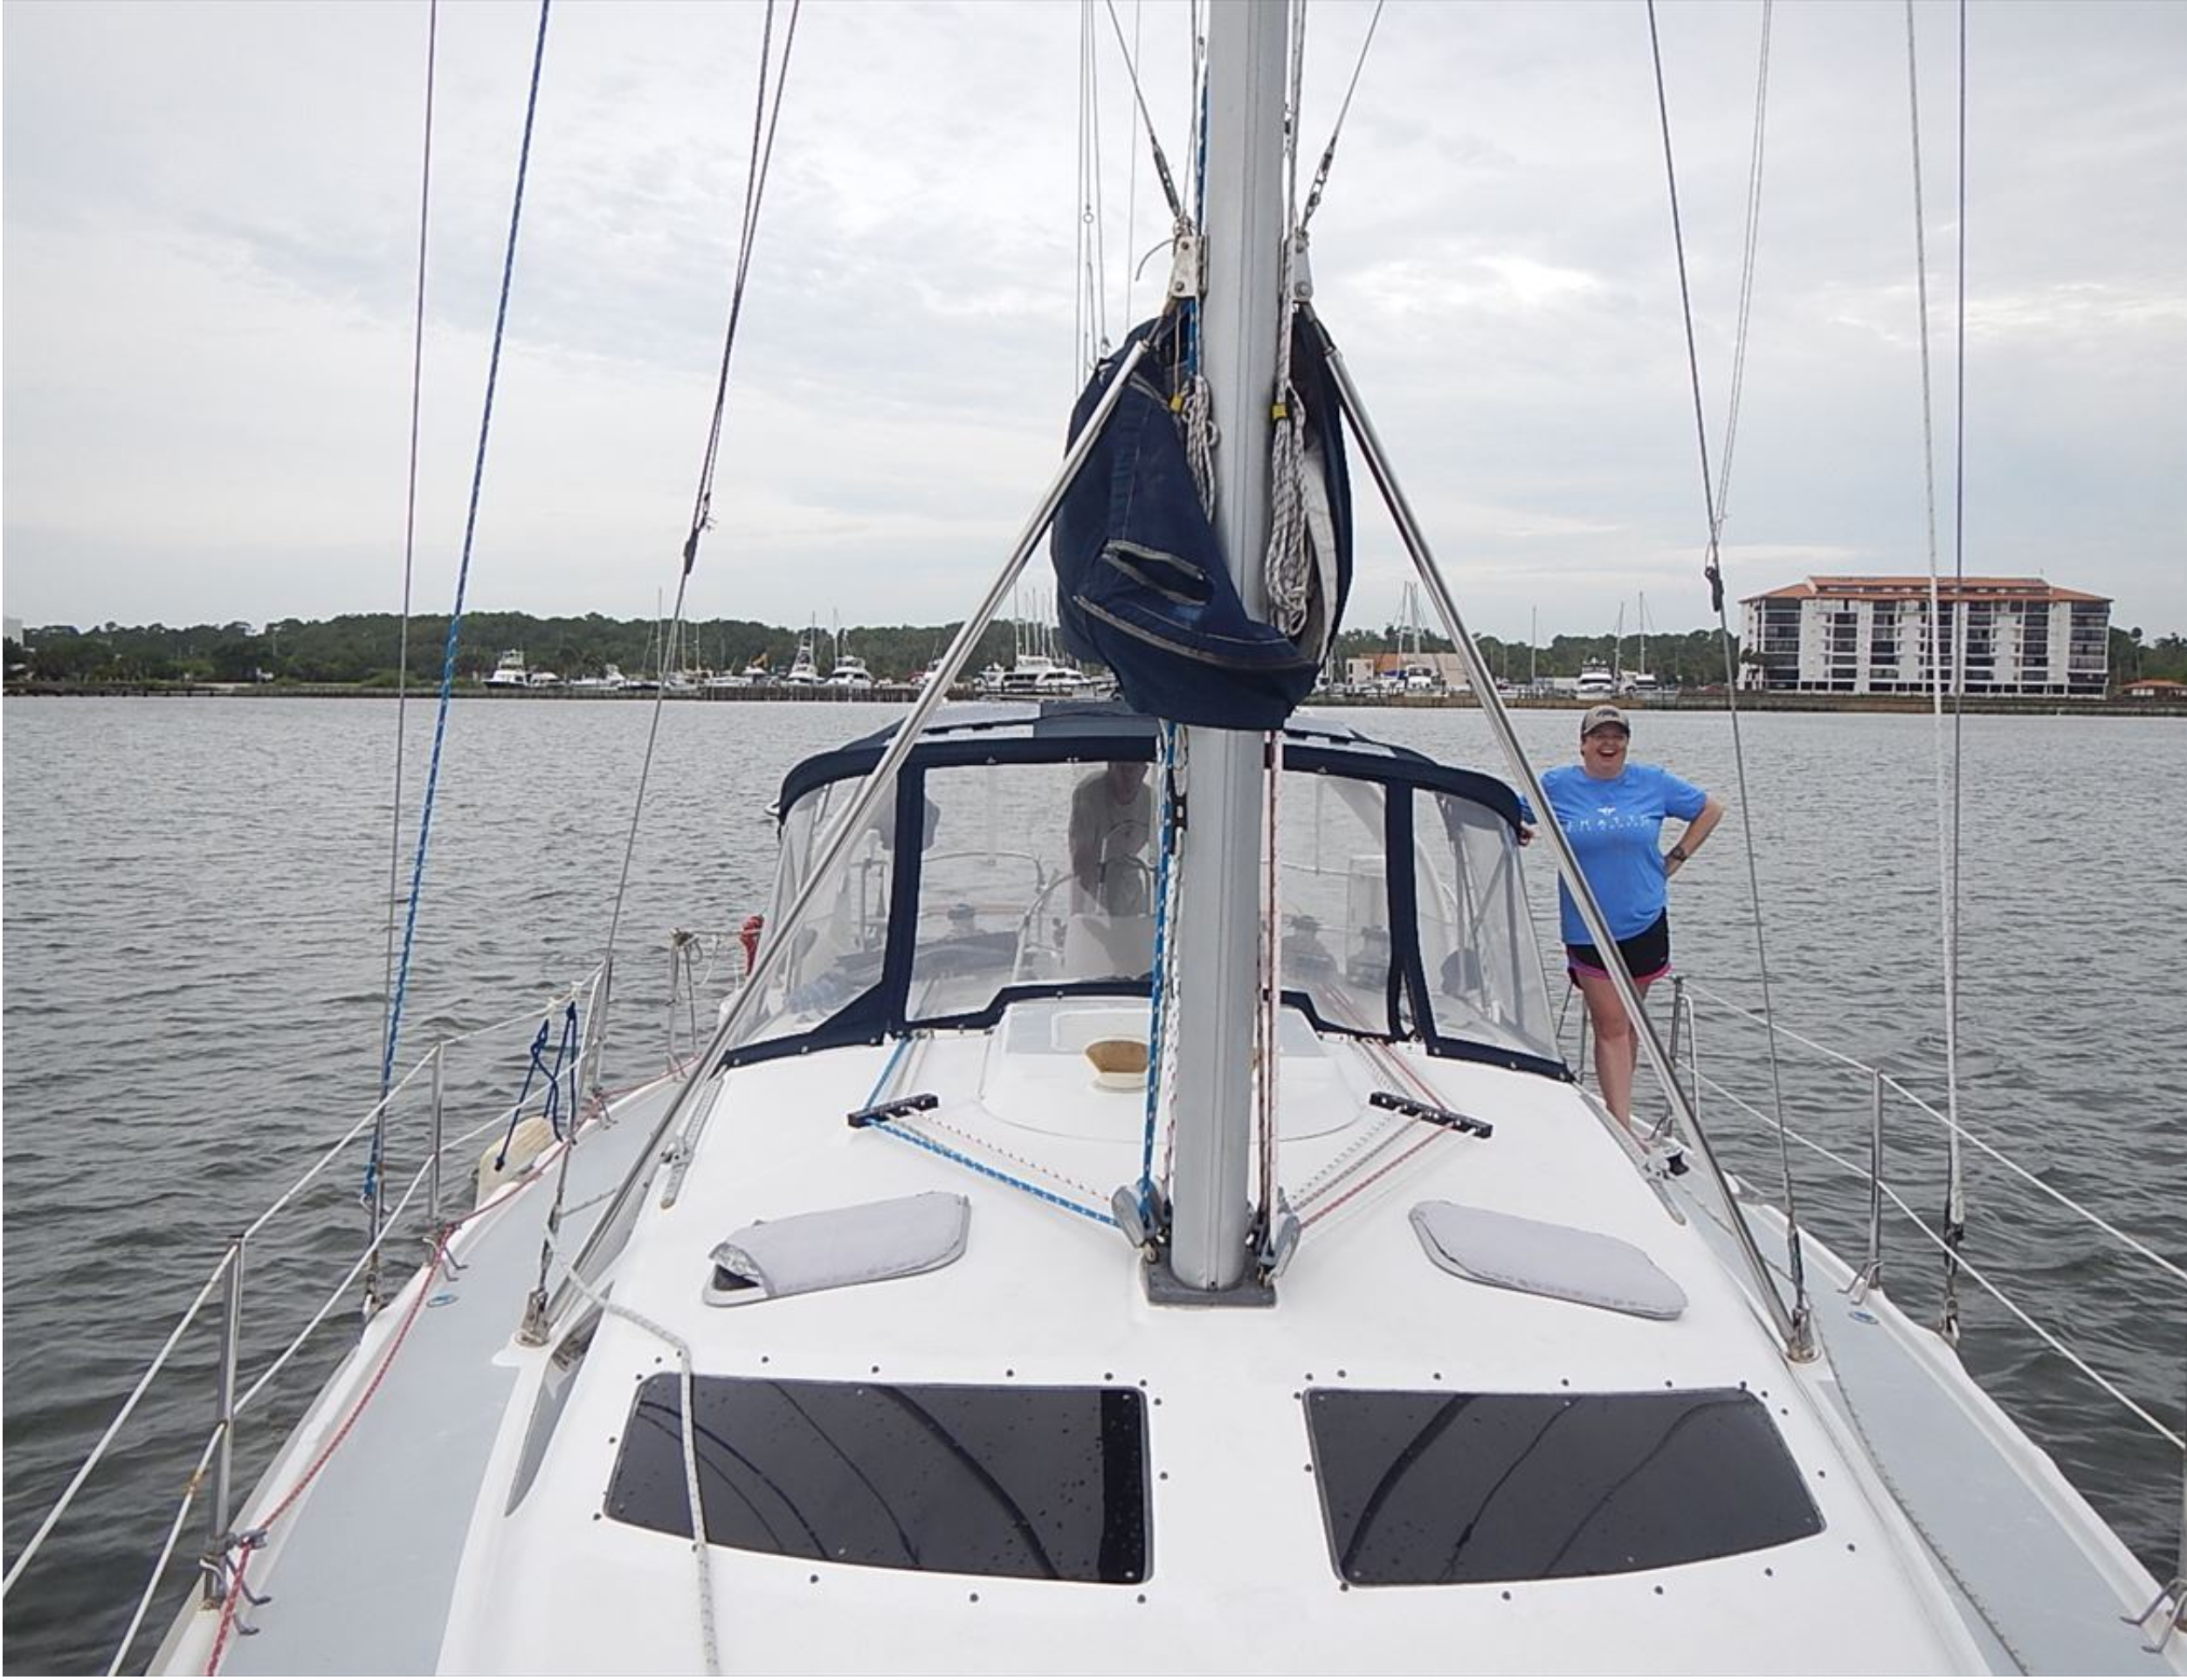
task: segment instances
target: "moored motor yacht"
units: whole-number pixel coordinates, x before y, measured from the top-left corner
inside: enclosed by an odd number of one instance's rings
[[[494,668],[483,680],[488,688],[522,688],[529,685],[531,678],[522,650],[509,650],[500,655]]]

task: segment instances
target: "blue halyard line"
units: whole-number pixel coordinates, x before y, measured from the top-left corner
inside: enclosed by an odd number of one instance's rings
[[[1110,1215],[1083,1206],[1035,1184],[1007,1174],[917,1133],[901,1128],[893,1121],[875,1120],[868,1129],[881,1131],[997,1181],[1028,1193],[1043,1201],[1087,1219],[1114,1228],[1117,1222]]]
[[[511,217],[455,596],[444,649],[444,664],[427,781],[421,804],[418,843],[414,855],[399,965],[385,1033],[381,1087],[383,1093],[390,1088],[415,940],[415,931],[452,689],[468,577],[473,549],[493,403],[506,328],[529,153],[534,131],[551,0],[542,2]],[[362,1194],[369,1200],[375,1192],[384,1149],[385,1116],[376,1125]]]
[[[535,1075],[543,1070],[542,1054],[548,1029],[547,1022],[542,1020],[532,1043],[523,1082],[514,1105],[505,1135],[495,1158],[494,1167],[497,1172],[505,1165],[508,1148],[521,1119],[523,1105],[529,1093]]]
[[[507,1128],[494,1162],[495,1171],[502,1170],[535,1074],[544,1074],[547,1079],[542,1112],[555,1139],[563,1138],[562,1084],[564,1069],[569,1069],[571,1089],[567,1112],[572,1118],[577,1113],[574,1054],[577,1042],[578,1009],[573,1000],[564,1007],[563,1029],[551,1070],[547,1066],[543,1054],[549,1029],[548,1020],[542,1020],[532,1043],[524,1083],[514,1103]]]
[[[869,1108],[880,1104],[912,1043],[911,1037],[907,1035],[899,1038],[895,1047],[868,1095],[864,1106]]]

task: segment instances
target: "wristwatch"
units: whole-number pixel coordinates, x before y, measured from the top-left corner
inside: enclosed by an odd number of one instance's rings
[[[1668,858],[1682,863],[1688,860],[1688,854],[1681,843],[1673,845],[1667,854]]]

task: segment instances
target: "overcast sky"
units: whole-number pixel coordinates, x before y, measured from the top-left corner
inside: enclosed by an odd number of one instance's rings
[[[398,604],[428,7],[420,0],[351,4],[7,0],[4,38],[4,599],[7,614],[36,623],[226,621],[393,609]],[[1678,630],[1706,623],[1705,520],[1644,5],[1390,0],[1314,226],[1316,295],[1476,630],[1607,632],[1620,611]],[[1068,0],[935,5],[811,0],[803,11],[733,381],[716,511],[689,611],[783,622],[938,622],[969,610],[1052,472],[1080,367],[1074,312],[1080,8]],[[1968,9],[1965,566],[2110,595],[2117,623],[2187,632],[2187,10],[2174,0],[1977,0]],[[645,616],[673,581],[705,438],[741,205],[762,8],[562,0],[555,4],[470,594],[473,608]],[[1725,537],[1734,598],[1823,571],[1928,569],[1906,10],[1894,0],[1784,0],[1774,11],[1758,266]],[[444,612],[452,594],[537,10],[528,3],[453,0],[439,11],[417,606]],[[1762,5],[1666,1],[1659,10],[1712,452],[1721,452],[1735,344]],[[1951,569],[1957,215],[1956,7],[1916,6],[1942,567]],[[1165,228],[1105,11],[1098,68],[1105,314],[1112,337],[1154,305]],[[1189,15],[1183,5],[1119,0],[1163,142],[1184,169]],[[1303,129],[1316,154],[1330,129],[1371,9],[1314,0]],[[1405,561],[1380,512],[1363,513],[1355,623],[1394,616]]]

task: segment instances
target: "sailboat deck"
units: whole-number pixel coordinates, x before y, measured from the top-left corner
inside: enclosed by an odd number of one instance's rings
[[[1818,1335],[1833,1378],[1822,1392],[1859,1439],[1949,1580],[1996,1673],[2178,1674],[2178,1651],[2148,1649],[2156,1628],[2128,1620],[2148,1609],[2148,1592],[2133,1556],[2046,1456],[2022,1435],[1965,1372],[1940,1335],[1915,1323],[1880,1291],[1852,1298],[1853,1273],[1836,1255],[1811,1240],[1807,1245]],[[1697,1229],[1728,1258],[1730,1235],[1691,1201]],[[1783,1229],[1777,1209],[1760,1208],[1765,1240]]]
[[[1810,1407],[1790,1395],[1788,1371],[1738,1291],[1605,1135],[1597,1116],[1566,1085],[1491,1068],[1416,1064],[1442,1099],[1494,1121],[1494,1138],[1443,1137],[1313,1226],[1272,1310],[1164,1311],[1147,1305],[1136,1253],[1114,1229],[919,1148],[846,1124],[887,1066],[880,1049],[748,1068],[730,1077],[684,1194],[636,1237],[617,1268],[617,1304],[649,1319],[678,1319],[702,1375],[849,1382],[1140,1387],[1147,1397],[1151,1533],[1147,1579],[1120,1586],[946,1574],[709,1548],[723,1663],[734,1670],[1113,1670],[1125,1639],[1154,1641],[1176,1668],[1234,1669],[1245,1641],[1298,1670],[1503,1668],[1542,1663],[1708,1672],[1796,1665],[1859,1671],[1926,1649],[1939,1670],[1975,1664],[1949,1608],[1902,1584],[1914,1536],[1883,1514]],[[1824,1533],[1753,1554],[1585,1579],[1416,1589],[1356,1588],[1333,1565],[1303,1399],[1310,1389],[1609,1393],[1744,1387],[1767,1401],[1823,1511]],[[467,1573],[461,1593],[493,1615],[458,1615],[441,1663],[458,1670],[549,1671],[700,1666],[699,1596],[688,1541],[603,1518],[603,1502],[638,1380],[677,1367],[673,1350],[633,1321],[603,1323],[535,1486]],[[969,1243],[957,1263],[921,1276],[710,1312],[691,1325],[714,1245],[748,1222],[942,1188],[970,1198]],[[1405,1215],[1416,1202],[1441,1196],[1619,1236],[1646,1249],[1689,1292],[1687,1314],[1668,1324],[1461,1282],[1430,1264]],[[1081,1079],[1077,1102],[999,1114],[979,1098],[999,1084],[988,1038],[940,1037],[897,1083],[943,1094],[932,1119],[961,1153],[1104,1195],[1139,1171],[1137,1105]],[[1356,1058],[1347,1079],[1287,1097],[1310,1107],[1285,1150],[1285,1180],[1300,1183],[1378,1121],[1356,1089],[1374,1077],[1357,1050],[1338,1045],[1328,1059]],[[1781,1637],[1791,1606],[1809,1626],[1795,1657]],[[710,1153],[735,1156],[735,1170],[702,1171]],[[873,1626],[894,1629],[885,1652],[868,1643]],[[782,1125],[793,1104],[811,1125]]]
[[[267,1545],[251,1558],[245,1580],[272,1601],[242,1608],[220,1664],[227,1674],[432,1672],[447,1622],[473,1504],[495,1498],[481,1483],[521,1372],[515,1360],[500,1357],[535,1279],[548,1203],[547,1174],[457,1234],[449,1250],[457,1265],[419,1275],[382,1313],[245,1506],[247,1523],[265,1523],[267,1507],[310,1479],[288,1516],[267,1525]],[[617,1105],[611,1123],[588,1128],[571,1159],[562,1243],[574,1250],[631,1164],[672,1092],[661,1084]],[[210,1641],[219,1612],[202,1609],[185,1614],[177,1633]],[[345,1421],[347,1432],[315,1476],[309,1468]],[[365,1393],[383,1363],[388,1375]]]
[[[1789,1366],[1721,1250],[1725,1237],[1700,1199],[1637,1172],[1597,1110],[1570,1086],[1543,1077],[1287,1032],[1281,1172],[1311,1222],[1272,1309],[1169,1310],[1148,1304],[1138,1253],[1094,1212],[1140,1169],[1143,1104],[1005,1021],[1000,1029],[745,1067],[723,1079],[693,1169],[673,1207],[652,1206],[612,1273],[617,1315],[599,1325],[528,1484],[521,1471],[550,1352],[515,1342],[514,1311],[535,1276],[548,1197],[534,1184],[460,1233],[459,1272],[420,1281],[390,1309],[265,1481],[245,1520],[261,1521],[340,1429],[348,1434],[251,1560],[251,1584],[273,1601],[245,1610],[222,1660],[228,1672],[694,1671],[703,1665],[699,1579],[688,1540],[619,1518],[610,1492],[639,1384],[679,1367],[679,1353],[645,1322],[677,1324],[700,1378],[1141,1393],[1144,1398],[1148,1535],[1144,1577],[1099,1583],[867,1566],[714,1545],[706,1549],[718,1654],[729,1670],[1114,1671],[1121,1639],[1157,1642],[1177,1669],[1233,1670],[1247,1648],[1288,1670],[1903,1670],[1910,1650],[1939,1671],[2069,1666],[2170,1672],[2116,1617],[2129,1571],[2018,1544],[2039,1527],[2101,1540],[2097,1525],[2023,1509],[2062,1481],[1936,1452],[2010,1433],[1929,1429],[1935,1408],[1980,1403],[1921,1364],[1918,1339],[1826,1326],[1831,1364]],[[1393,1587],[1348,1580],[1336,1559],[1308,1396],[1349,1394],[1611,1395],[1729,1388],[1757,1396],[1807,1484],[1821,1532],[1728,1556],[1571,1577]],[[920,1275],[732,1308],[697,1309],[718,1242],[749,1223],[938,1189],[968,1198],[969,1242],[956,1262]],[[1662,1321],[1462,1280],[1431,1264],[1408,1214],[1438,1199],[1622,1239],[1644,1251],[1687,1295],[1681,1315]],[[630,1100],[576,1153],[562,1248],[571,1253],[667,1099],[664,1088]],[[1365,1098],[1392,1083],[1494,1124],[1492,1138],[1429,1131],[1416,1153],[1367,1149],[1396,1121]],[[1920,1531],[1922,1482],[1983,1480],[1991,1536]],[[962,1160],[845,1121],[880,1091],[941,1098],[907,1123]],[[202,1668],[217,1614],[187,1617],[165,1660]],[[2004,1642],[1990,1634],[1971,1606],[2005,1613]]]

